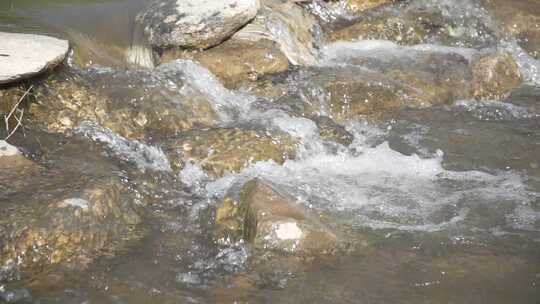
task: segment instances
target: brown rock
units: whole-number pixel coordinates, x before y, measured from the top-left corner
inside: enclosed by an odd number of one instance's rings
[[[512,1],[500,0],[481,0],[484,6],[495,18],[500,24],[505,32],[518,38],[519,43],[529,54],[537,59],[540,59],[540,2],[533,0],[516,0]]]
[[[209,70],[221,80],[226,87],[231,88],[237,88],[240,82],[257,80],[261,75],[272,74],[282,72],[287,70],[289,66],[288,60],[279,49],[274,42],[267,40],[251,41],[238,39],[236,40],[229,40],[222,44],[214,48],[205,51],[195,52],[189,52],[181,50],[170,49],[165,51],[161,58],[161,62],[165,63],[178,58],[189,59],[193,59]]]
[[[382,5],[387,4],[393,2],[393,0],[345,0],[344,3],[345,1],[346,8],[352,12],[356,13],[364,11],[370,9],[378,7]]]
[[[253,244],[256,248],[281,252],[291,253],[297,255],[312,255],[328,253],[337,248],[338,237],[332,230],[322,223],[316,214],[297,204],[293,198],[281,194],[265,183],[259,180],[252,180],[244,185],[237,200],[227,196],[218,208],[216,216],[217,235],[223,239],[228,238],[241,238]]]
[[[421,25],[417,24],[413,21],[398,17],[390,16],[389,17],[379,18],[367,18],[351,25],[334,31],[329,34],[327,38],[328,42],[341,41],[374,40],[389,40],[397,43],[409,45],[422,43],[427,36],[427,32]]]
[[[115,169],[107,166],[102,167],[100,162],[86,165],[81,159],[64,159],[64,165],[76,163],[76,169],[52,168],[44,168],[25,158],[10,146],[2,144],[0,162],[0,207],[3,212],[0,218],[0,282],[16,279],[25,279],[54,266],[83,266],[98,256],[108,253],[112,253],[128,240],[135,238],[132,229],[142,220],[130,192],[118,177],[110,175]]]
[[[52,77],[35,87],[33,94],[37,102],[31,105],[30,112],[33,121],[42,126],[48,131],[68,134],[83,121],[92,121],[104,126],[129,139],[141,139],[151,132],[174,133],[192,128],[194,126],[210,126],[215,123],[217,116],[208,100],[201,94],[181,94],[178,89],[170,89],[163,83],[144,83],[149,79],[154,79],[144,72],[140,75],[136,73],[113,72],[94,75],[72,75]],[[89,80],[85,77],[96,77]],[[87,84],[91,81],[92,85]]]
[[[191,130],[174,139],[168,138],[164,143],[164,151],[169,154],[173,167],[177,170],[181,169],[185,160],[199,165],[210,175],[218,177],[233,172],[238,172],[250,164],[260,161],[272,160],[280,164],[289,158],[294,158],[295,150],[295,143],[288,135],[279,135],[271,136],[252,130],[230,128]]]
[[[478,59],[472,64],[473,74],[473,94],[476,99],[500,99],[511,90],[521,85],[522,81],[522,76],[518,66],[511,55],[507,53],[498,53],[485,56]]]

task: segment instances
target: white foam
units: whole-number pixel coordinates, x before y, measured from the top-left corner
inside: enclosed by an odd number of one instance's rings
[[[520,205],[515,208],[513,213],[507,216],[507,220],[513,228],[520,230],[535,231],[540,231],[540,211],[535,211],[531,206],[527,205]]]
[[[532,111],[524,107],[517,106],[510,103],[492,100],[488,101],[463,100],[455,103],[456,107],[464,109],[478,119],[487,121],[494,120],[504,120],[527,119],[539,117],[539,114],[536,114]]]
[[[520,203],[529,202],[532,198],[519,174],[505,173],[493,175],[477,171],[455,172],[443,169],[441,156],[424,159],[416,155],[404,155],[391,149],[386,143],[373,147],[363,147],[360,153],[321,154],[295,161],[291,160],[280,166],[272,162],[259,162],[238,175],[230,175],[207,185],[206,189],[211,196],[222,196],[234,183],[241,183],[255,177],[260,177],[284,189],[306,204],[334,212],[344,212],[355,215],[357,224],[377,228],[391,228],[405,230],[416,230],[433,231],[460,224],[466,219],[471,204],[481,202],[489,204],[505,200]],[[456,209],[441,219],[434,218],[437,213],[443,212],[445,208]]]
[[[231,121],[235,119],[239,116],[245,115],[249,111],[251,103],[255,101],[254,97],[240,92],[236,92],[226,89],[212,73],[194,61],[188,60],[175,60],[171,62],[160,66],[156,69],[163,73],[182,71],[182,79],[185,84],[180,90],[183,95],[188,96],[195,94],[207,97],[214,109],[220,116],[223,121]]]
[[[392,60],[392,58],[404,58],[408,56],[413,56],[425,53],[457,54],[462,56],[466,59],[470,61],[474,55],[478,53],[477,50],[469,48],[445,46],[432,44],[422,44],[411,46],[402,46],[390,41],[384,40],[362,40],[354,42],[337,42],[326,45],[321,49],[321,58],[318,65],[323,66],[333,66],[337,64],[351,64],[351,59],[358,58],[378,58],[387,61]]]

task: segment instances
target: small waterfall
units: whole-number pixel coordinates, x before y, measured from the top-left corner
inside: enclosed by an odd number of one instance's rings
[[[143,25],[136,21],[134,25],[131,44],[126,54],[126,58],[129,63],[140,66],[148,68],[152,68],[155,66],[152,48],[145,37]]]

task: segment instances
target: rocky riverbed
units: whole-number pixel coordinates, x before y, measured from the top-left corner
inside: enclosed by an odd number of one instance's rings
[[[540,296],[540,26],[540,11],[536,0],[503,1],[487,0],[301,0],[120,0],[92,1],[42,0],[0,3],[0,159],[0,303],[535,303]]]

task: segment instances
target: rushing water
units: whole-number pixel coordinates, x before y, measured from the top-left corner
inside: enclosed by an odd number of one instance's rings
[[[355,137],[348,147],[326,141],[320,135],[315,123],[278,102],[227,89],[208,71],[193,61],[176,61],[152,70],[126,71],[126,52],[132,41],[133,17],[146,1],[22,1],[0,0],[0,29],[52,33],[72,39],[83,64],[99,63],[81,72],[95,88],[117,96],[119,100],[152,100],[152,96],[161,94],[175,100],[190,95],[203,95],[219,115],[219,126],[285,131],[299,141],[297,156],[281,165],[271,161],[254,163],[239,173],[213,179],[195,164],[187,164],[178,176],[173,176],[170,163],[160,147],[167,139],[155,138],[147,142],[131,141],[95,123],[84,122],[75,129],[73,137],[58,140],[55,135],[35,134],[14,137],[15,144],[24,146],[37,162],[47,165],[62,163],[63,157],[76,154],[95,163],[114,162],[120,175],[125,175],[150,211],[141,228],[142,239],[131,242],[113,257],[103,257],[92,263],[85,271],[53,270],[31,279],[7,284],[3,289],[31,292],[32,303],[460,303],[537,303],[540,298],[540,115],[537,61],[528,56],[510,40],[495,46],[490,38],[477,33],[470,33],[482,47],[499,47],[511,51],[521,65],[527,83],[503,100],[481,102],[468,100],[421,109],[391,110],[375,120],[361,119],[347,121],[344,126]],[[325,213],[347,235],[361,245],[343,256],[323,256],[305,262],[285,258],[265,264],[253,261],[254,252],[242,243],[219,246],[212,241],[210,211],[227,192],[255,177],[270,181],[275,187],[296,197],[298,202]],[[480,50],[480,46],[463,42],[444,46],[435,39],[427,44],[405,47],[386,41],[336,43],[323,47],[316,67],[298,69],[274,80],[285,83],[290,92],[311,92],[283,97],[286,106],[292,102],[327,103],[327,96],[318,95],[317,84],[334,76],[327,69],[337,69],[347,75],[366,70],[384,72],[393,65],[415,65],[422,53],[450,54],[468,59]],[[453,6],[444,1],[426,1],[427,5],[446,4],[444,14],[456,18],[456,30],[473,30],[476,20],[490,18],[476,11],[464,0]],[[340,13],[320,7],[311,7],[328,18]],[[435,64],[424,69],[443,73]],[[61,166],[78,166],[69,162]]]

